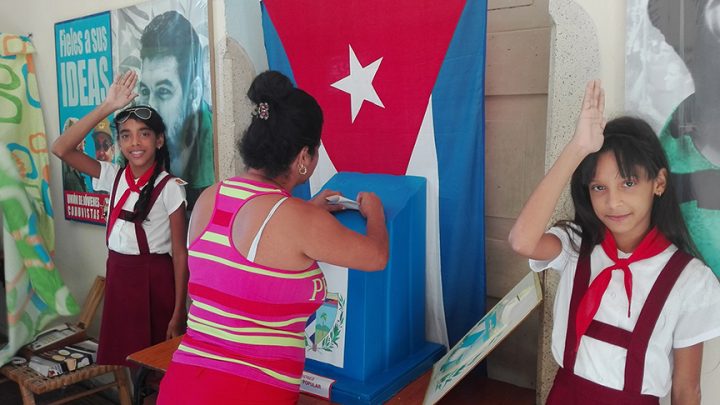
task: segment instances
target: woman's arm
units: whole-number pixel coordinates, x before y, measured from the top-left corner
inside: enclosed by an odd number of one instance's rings
[[[379,198],[373,193],[362,192],[358,196],[358,201],[360,205],[360,213],[367,218],[366,236],[351,230],[344,226],[326,210],[308,206],[303,218],[306,225],[300,229],[306,230],[306,237],[302,238],[302,249],[306,255],[312,259],[359,270],[372,271],[383,270],[387,264],[389,253],[388,236],[383,208]]]
[[[509,234],[509,243],[515,252],[527,257],[540,260],[548,260],[558,256],[562,248],[559,240],[555,235],[545,233],[546,228],[563,190],[575,170],[586,156],[600,149],[604,140],[603,131],[605,122],[603,117],[604,105],[604,93],[598,81],[592,81],[587,84],[579,119],[573,138],[565,147],[558,158],[526,202]]]
[[[169,339],[183,334],[185,330],[187,317],[186,306],[188,275],[186,236],[186,229],[185,218],[186,214],[185,205],[181,204],[170,216],[170,225],[175,294],[175,301],[173,314],[167,329],[166,338]]]
[[[100,174],[100,163],[95,159],[78,150],[77,147],[95,126],[109,115],[118,109],[123,107],[133,100],[137,95],[133,90],[137,81],[137,74],[131,70],[126,73],[121,77],[117,77],[108,91],[106,99],[98,106],[69,128],[53,143],[51,152],[73,168],[94,178],[98,178]]]
[[[701,393],[700,380],[703,352],[703,342],[692,346],[673,350],[674,365],[672,378],[671,405],[699,405],[701,402]]]

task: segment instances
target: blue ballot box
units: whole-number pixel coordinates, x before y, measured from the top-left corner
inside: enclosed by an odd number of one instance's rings
[[[346,197],[355,199],[359,191],[371,191],[377,194],[383,202],[389,235],[390,254],[387,268],[378,272],[366,272],[349,269],[340,271],[347,285],[339,288],[332,285],[330,271],[324,270],[328,279],[328,299],[311,319],[306,330],[308,351],[305,370],[335,380],[331,390],[331,400],[344,404],[376,404],[387,400],[404,386],[424,373],[444,352],[444,346],[425,341],[425,284],[426,182],[422,177],[350,173],[338,173],[327,182],[323,188],[339,191]],[[336,214],[339,221],[349,228],[364,234],[366,221],[358,211],[348,210]],[[345,343],[339,358],[322,357]]]

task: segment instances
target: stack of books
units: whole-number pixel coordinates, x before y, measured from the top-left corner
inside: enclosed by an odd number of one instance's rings
[[[84,328],[69,324],[54,327],[39,334],[36,339],[28,344],[21,350],[21,354],[29,359],[28,366],[42,376],[51,377],[74,371],[95,363],[97,350],[97,343],[87,337]]]
[[[77,370],[95,363],[97,350],[97,343],[91,340],[85,340],[80,342],[60,348],[36,353],[30,357],[28,366],[39,374],[46,377],[53,377]]]

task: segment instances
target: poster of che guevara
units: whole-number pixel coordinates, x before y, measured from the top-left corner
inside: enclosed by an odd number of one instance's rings
[[[210,85],[208,0],[155,0],[56,23],[55,32],[59,119],[59,130],[61,134],[103,102],[114,77],[131,69],[137,71],[139,79],[135,91],[138,95],[133,104],[149,105],[159,112],[166,125],[165,139],[170,151],[170,167],[165,169],[184,181],[189,209],[201,191],[215,181],[214,156],[214,137],[212,127],[212,90]],[[109,194],[96,189],[90,176],[62,163],[63,195],[64,215],[66,219],[101,225],[106,223]],[[117,135],[111,114],[94,126],[77,148],[95,160],[121,166],[125,163],[117,139]]]

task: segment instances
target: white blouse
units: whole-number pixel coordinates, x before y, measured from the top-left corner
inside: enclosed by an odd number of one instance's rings
[[[720,283],[711,270],[698,259],[692,259],[680,276],[670,293],[652,333],[646,355],[642,393],[662,397],[666,396],[671,389],[673,361],[672,349],[688,347],[720,336]],[[677,248],[671,244],[666,250],[653,257],[630,264],[632,274],[632,297],[631,314],[628,318],[628,302],[621,271],[614,271],[608,288],[604,295],[594,319],[629,331],[634,328],[643,305],[657,277]],[[547,261],[530,260],[531,270],[538,272],[551,267],[562,274],[554,301],[554,320],[552,336],[552,353],[559,366],[563,364],[569,305],[579,253],[573,250],[570,237],[563,229],[554,226],[548,232],[558,237],[562,244],[562,251],[557,258]],[[574,372],[579,376],[607,387],[623,390],[626,349],[583,335],[578,351]],[[596,245],[591,254],[591,282],[605,268],[613,263],[600,246]],[[618,258],[626,258],[631,255],[618,250]],[[573,233],[572,237],[579,247],[581,241],[580,237]]]
[[[142,225],[147,237],[150,253],[171,253],[171,238],[169,218],[170,214],[176,211],[182,204],[186,204],[184,184],[179,178],[178,181],[168,181]],[[111,230],[108,242],[109,249],[119,253],[131,255],[139,255],[140,253],[136,237],[134,223],[118,219]],[[121,169],[119,165],[101,161],[101,172],[99,178],[93,178],[93,187],[97,190],[107,191],[112,195],[112,189],[117,173]],[[121,175],[113,204],[116,204],[128,187],[125,177]],[[133,211],[134,206],[139,197],[139,193],[131,193],[122,209]],[[164,177],[169,176],[167,172],[162,172],[155,181],[156,186]],[[109,212],[107,216],[109,221]]]

